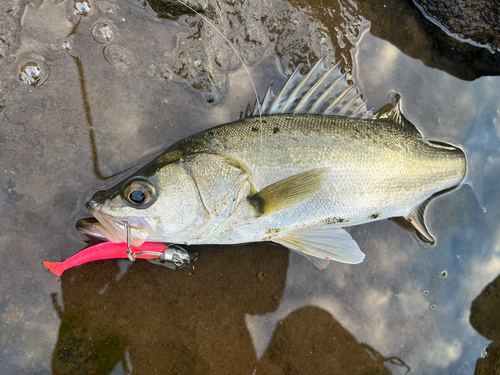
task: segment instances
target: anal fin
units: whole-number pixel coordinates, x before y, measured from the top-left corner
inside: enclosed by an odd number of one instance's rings
[[[258,216],[265,216],[285,209],[293,206],[305,200],[318,190],[321,186],[326,169],[316,169],[298,174],[282,180],[268,186],[247,198],[249,202],[255,209]]]
[[[431,197],[418,206],[413,209],[411,213],[407,216],[405,218],[408,222],[412,224],[415,230],[418,237],[423,241],[431,245],[435,245],[435,238],[430,232],[425,222],[424,216],[427,205],[431,201],[433,197]]]
[[[293,250],[318,258],[337,261],[342,263],[355,264],[362,262],[365,256],[360,250],[357,244],[345,229],[327,225],[296,229],[288,233],[283,236],[273,239],[273,241]]]

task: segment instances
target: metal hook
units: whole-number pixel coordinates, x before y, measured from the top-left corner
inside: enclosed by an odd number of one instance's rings
[[[128,221],[125,222],[125,223],[127,239],[127,249],[126,253],[130,261],[135,262],[137,254],[131,251],[130,231],[130,226]]]
[[[125,222],[127,245],[127,249],[126,253],[130,261],[135,262],[137,256],[141,254],[158,256],[158,259],[147,259],[153,263],[165,265],[170,268],[169,263],[178,268],[182,268],[190,265],[197,260],[199,254],[195,253],[190,255],[186,250],[179,246],[174,244],[167,244],[167,248],[162,253],[150,251],[145,251],[131,252],[131,242],[130,225],[128,221]],[[194,265],[193,267],[193,274],[194,272]]]

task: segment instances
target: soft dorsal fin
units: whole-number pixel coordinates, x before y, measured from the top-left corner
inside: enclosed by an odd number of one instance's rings
[[[301,65],[299,65],[276,96],[273,92],[271,83],[260,106],[261,115],[278,114],[316,114],[346,116],[361,118],[375,118],[371,110],[367,110],[366,102],[362,100],[362,95],[358,90],[357,84],[349,85],[347,81],[347,72],[343,74],[340,69],[340,63],[327,70],[324,65],[327,55],[324,55],[305,76],[300,74]],[[257,116],[259,103],[256,103],[252,115]]]
[[[249,202],[255,209],[258,216],[265,216],[285,209],[293,206],[305,200],[319,189],[323,181],[323,177],[326,172],[326,169],[316,169],[298,174],[282,180],[268,186],[247,198]]]
[[[332,260],[344,263],[355,264],[362,262],[365,256],[360,250],[357,244],[345,229],[339,228],[332,225],[319,226],[296,229],[282,236],[273,239],[274,242],[279,243],[290,249],[310,256],[327,260]],[[326,264],[314,262],[319,268],[324,268]]]
[[[422,133],[418,130],[414,124],[412,123],[403,115],[401,107],[402,103],[402,100],[398,94],[396,97],[397,101],[393,108],[388,112],[383,113],[377,116],[377,118],[382,119],[387,119],[396,123],[400,125],[405,129],[416,134],[421,137],[423,137]]]

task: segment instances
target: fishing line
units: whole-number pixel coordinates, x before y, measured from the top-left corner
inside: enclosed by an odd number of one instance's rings
[[[228,38],[205,16],[195,10],[184,2],[180,0],[175,0],[189,9],[205,21],[225,40],[235,53],[238,58],[242,64],[251,83],[256,99],[256,105],[258,110],[260,123],[260,138],[259,157],[260,159],[260,151],[262,148],[262,135],[263,131],[262,120],[261,107],[258,96],[257,91],[252,78],[247,67],[242,58],[236,49]],[[256,168],[257,163],[256,162],[255,167]]]

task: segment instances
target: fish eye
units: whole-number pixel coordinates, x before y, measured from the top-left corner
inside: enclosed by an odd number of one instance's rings
[[[127,202],[136,207],[146,208],[154,201],[155,197],[155,189],[153,185],[149,182],[144,180],[134,180],[127,185],[123,191],[123,197]]]

